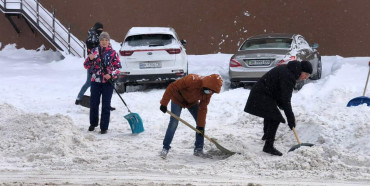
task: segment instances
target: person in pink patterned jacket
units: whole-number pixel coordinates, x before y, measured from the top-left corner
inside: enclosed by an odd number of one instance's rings
[[[90,105],[90,124],[89,131],[94,131],[95,127],[99,126],[99,112],[100,98],[102,98],[102,109],[101,113],[100,124],[101,134],[106,134],[109,126],[110,114],[110,107],[114,86],[111,80],[117,78],[121,65],[118,53],[114,50],[110,44],[110,35],[106,32],[102,32],[98,39],[100,43],[98,47],[94,48],[87,58],[84,63],[84,67],[87,69],[91,69],[92,76],[91,81],[91,85],[90,92],[91,90]]]

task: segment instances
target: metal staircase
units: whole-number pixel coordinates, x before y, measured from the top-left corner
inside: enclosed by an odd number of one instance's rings
[[[15,15],[21,15],[31,24],[58,50],[64,55],[68,55],[71,54],[78,57],[86,57],[86,47],[85,43],[81,41],[70,32],[70,26],[67,28],[62,25],[55,17],[55,9],[52,14],[47,10],[36,0],[0,0],[0,10],[5,14],[12,24],[18,33],[20,32],[12,20],[10,16]]]

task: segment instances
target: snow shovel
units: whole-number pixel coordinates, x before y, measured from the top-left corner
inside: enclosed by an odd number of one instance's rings
[[[211,138],[206,135],[202,133],[197,129],[179,117],[173,113],[167,110],[168,115],[169,114],[176,119],[180,121],[198,133],[202,135],[211,142],[216,145],[216,147],[224,153],[228,155],[233,155],[236,153],[234,152],[233,152],[225,148],[219,144],[217,142],[214,138]]]
[[[109,81],[113,87],[115,91],[122,101],[128,110],[129,114],[125,115],[124,118],[129,122],[131,130],[133,134],[137,134],[143,132],[144,130],[143,123],[141,117],[136,113],[132,113],[123,99],[116,89],[112,80],[109,80]]]
[[[347,107],[356,106],[366,103],[368,107],[369,105],[370,107],[370,98],[365,96],[366,91],[369,78],[370,74],[370,60],[369,63],[369,70],[366,83],[365,86],[363,94],[363,96],[358,97],[354,98],[348,102]]]
[[[306,146],[310,147],[315,145],[314,144],[306,143],[301,143],[299,139],[296,131],[294,127],[293,129],[292,129],[295,135],[296,139],[298,143],[298,144],[293,146],[289,151],[290,152],[295,150],[302,146]]]

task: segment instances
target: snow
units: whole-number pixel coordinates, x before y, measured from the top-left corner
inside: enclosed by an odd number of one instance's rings
[[[74,104],[78,92],[86,79],[86,71],[82,68],[83,59],[71,56],[62,59],[59,53],[50,51],[17,49],[12,45],[7,45],[0,53],[1,74],[0,79],[0,184],[22,184],[26,185],[53,184],[170,185],[184,185],[317,185],[370,185],[370,107],[363,105],[352,107],[345,107],[349,100],[362,95],[367,77],[369,57],[359,57],[343,58],[339,56],[322,56],[323,78],[317,81],[309,81],[300,91],[293,94],[292,103],[297,122],[297,131],[301,142],[314,143],[314,147],[302,147],[292,152],[286,152],[297,143],[293,133],[284,123],[280,125],[276,138],[276,147],[285,154],[281,157],[272,156],[262,152],[262,119],[243,112],[250,90],[242,88],[229,90],[228,65],[231,54],[189,55],[189,72],[204,75],[218,73],[224,78],[224,85],[220,93],[213,96],[208,109],[206,134],[217,139],[220,144],[230,150],[240,153],[229,157],[224,155],[209,141],[205,140],[205,150],[215,158],[204,159],[193,156],[194,132],[183,124],[179,124],[171,149],[166,160],[160,159],[159,154],[170,117],[159,110],[159,102],[165,89],[156,88],[152,89],[137,88],[141,91],[131,91],[121,95],[132,111],[138,113],[143,120],[145,131],[137,135],[132,134],[127,121],[122,117],[129,113],[117,95],[113,94],[112,105],[118,109],[112,112],[108,134],[102,136],[99,129],[93,132],[88,132],[89,120],[89,110]],[[184,110],[181,117],[193,125],[194,121],[188,111]],[[113,41],[114,50],[120,49],[119,43]],[[370,97],[369,89],[365,96]]]

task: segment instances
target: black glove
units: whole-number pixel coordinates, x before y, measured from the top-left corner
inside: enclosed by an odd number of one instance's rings
[[[296,127],[296,126],[295,122],[288,122],[288,125],[291,130]]]
[[[295,128],[296,124],[295,123],[295,117],[294,116],[292,117],[287,118],[288,122],[288,125],[291,130],[294,128]]]
[[[164,113],[168,112],[167,111],[167,106],[161,105],[160,108],[160,110]]]
[[[206,128],[197,126],[196,129],[200,131],[202,136],[204,136],[205,129]]]

